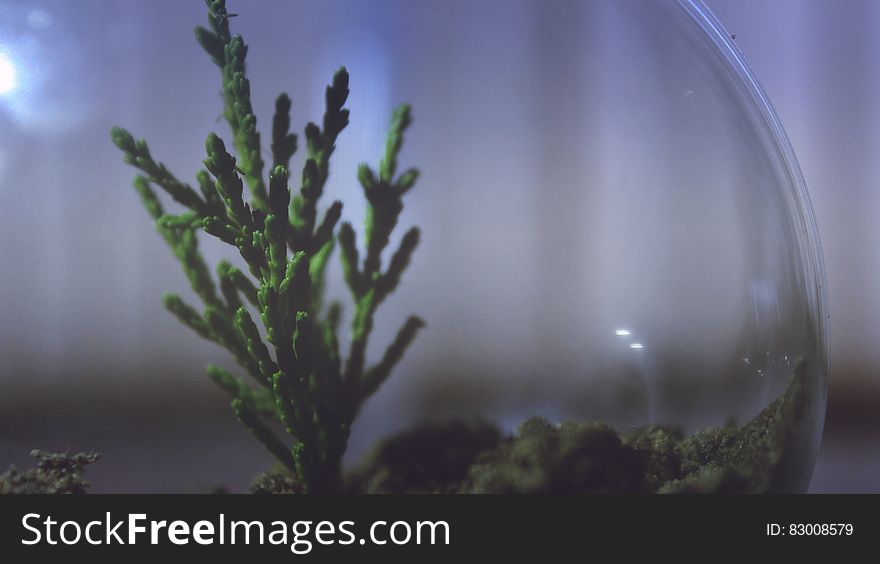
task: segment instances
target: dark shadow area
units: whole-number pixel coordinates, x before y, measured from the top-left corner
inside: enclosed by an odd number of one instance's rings
[[[205,396],[201,386],[190,384],[178,388],[172,397],[158,390],[152,395],[141,389],[137,395],[94,390],[94,395],[77,393],[62,397],[33,394],[16,396],[0,413],[0,468],[5,469],[11,463],[25,468],[34,464],[28,453],[35,448],[50,451],[96,451],[102,453],[102,458],[85,472],[93,493],[178,493],[209,492],[220,486],[232,492],[245,492],[256,476],[271,466],[272,458],[233,417],[220,394]],[[823,440],[809,491],[815,493],[880,493],[880,389],[852,388],[837,389],[832,386]],[[370,445],[352,445],[361,452]],[[869,380],[861,373],[861,381]]]

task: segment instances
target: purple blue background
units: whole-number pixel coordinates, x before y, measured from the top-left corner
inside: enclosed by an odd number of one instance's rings
[[[201,1],[153,1],[0,1],[0,60],[10,64],[15,76],[0,68],[0,147],[0,469],[12,462],[26,465],[30,448],[102,450],[106,456],[89,474],[96,491],[193,491],[219,482],[240,490],[270,459],[228,415],[224,396],[203,375],[203,365],[216,360],[218,349],[193,337],[159,306],[163,290],[185,291],[185,282],[129,187],[132,174],[109,143],[108,126],[119,123],[151,141],[155,154],[177,171],[189,171],[200,159],[204,134],[220,114],[217,71],[193,42],[191,28],[205,19]],[[880,167],[876,149],[880,144],[880,3],[869,0],[706,0],[710,7],[733,35],[775,107],[797,152],[811,195],[824,248],[831,313],[831,392],[828,425],[811,492],[880,492],[880,221]],[[250,70],[260,121],[266,125],[274,94],[286,89],[294,100],[294,126],[320,115],[321,87],[341,61],[351,69],[353,122],[334,166],[350,170],[363,158],[376,159],[388,108],[403,100],[415,102],[421,131],[430,131],[432,110],[451,103],[469,112],[483,103],[516,111],[517,101],[483,83],[455,84],[429,70],[453,62],[468,77],[479,77],[482,68],[471,54],[522,53],[521,65],[495,69],[512,77],[522,74],[523,89],[540,71],[529,50],[562,50],[563,32],[534,23],[546,9],[584,11],[584,2],[412,2],[375,0],[367,2],[231,2],[231,10],[248,13],[232,22],[252,45]],[[526,116],[500,126],[510,148],[536,124]],[[426,70],[423,78],[401,89],[397,69],[414,61]],[[407,210],[410,224],[431,216],[429,201],[414,198]],[[479,35],[483,20],[508,32],[489,37]],[[405,294],[397,306],[402,312],[419,308],[416,299]],[[412,284],[428,284],[437,273],[420,271]],[[380,432],[385,424],[375,416],[362,424]],[[469,143],[469,131],[442,132]],[[430,155],[430,137],[421,137],[422,155]],[[558,101],[538,98],[527,102],[531,108]],[[416,38],[406,33],[410,23],[422,30]],[[346,212],[355,220],[362,212],[355,206]],[[443,153],[430,162],[442,169]],[[219,249],[208,246],[208,256],[217,258]]]

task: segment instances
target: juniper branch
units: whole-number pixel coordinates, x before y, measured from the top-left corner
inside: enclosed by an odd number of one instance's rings
[[[235,267],[223,262],[227,265],[219,274],[222,281],[227,281],[253,306],[258,307],[257,290],[253,283],[247,277],[242,271]]]
[[[207,206],[191,186],[180,181],[162,164],[155,161],[151,155],[147,143],[143,140],[135,141],[134,137],[125,129],[115,126],[111,131],[111,138],[116,146],[123,151],[125,162],[141,170],[149,179],[164,190],[177,202],[197,212],[204,212]]]
[[[380,302],[397,288],[402,274],[409,264],[413,253],[419,242],[420,236],[420,232],[417,227],[413,227],[406,233],[402,239],[399,247],[392,257],[387,270],[376,282],[377,294],[377,300]]]
[[[320,126],[310,122],[305,129],[305,155],[299,190],[291,192],[288,166],[297,146],[297,137],[290,132],[290,100],[284,93],[276,99],[272,128],[272,168],[266,188],[260,144],[245,66],[247,47],[241,37],[231,34],[225,0],[207,0],[209,27],[196,27],[196,39],[222,72],[224,115],[231,128],[235,155],[229,153],[223,140],[213,132],[206,139],[205,169],[196,171],[198,191],[180,181],[152,157],[146,144],[119,127],[111,130],[112,141],[122,150],[125,161],[140,170],[134,185],[162,237],[177,256],[195,294],[205,303],[204,315],[175,295],[165,296],[166,308],[196,333],[225,347],[258,384],[256,388],[217,366],[208,366],[208,377],[232,396],[232,408],[239,420],[293,473],[305,492],[337,491],[340,483],[340,465],[353,421],[361,405],[391,373],[423,324],[417,317],[409,318],[377,364],[365,371],[365,350],[378,305],[397,287],[419,240],[419,230],[413,227],[403,236],[384,273],[379,258],[388,244],[403,207],[402,198],[419,176],[414,168],[395,178],[405,131],[412,121],[409,105],[395,110],[378,174],[365,164],[356,171],[368,203],[364,234],[364,259],[361,265],[355,229],[348,222],[340,225],[342,202],[332,202],[318,222],[318,211],[339,134],[348,124],[349,75],[340,67],[325,92],[325,111]],[[324,311],[325,268],[338,240],[345,279],[354,300],[351,347],[344,363],[340,353],[338,335],[341,305],[334,301]],[[222,260],[216,270],[220,294],[200,253],[196,233],[201,229],[238,250],[251,276]],[[158,186],[185,209],[179,213],[167,213],[151,185]],[[280,423],[289,437],[284,441],[271,430],[271,422]],[[248,305],[257,309],[264,334],[248,310]]]
[[[367,282],[364,277],[359,268],[359,253],[357,248],[356,237],[353,227],[349,223],[345,222],[341,227],[338,236],[338,241],[340,245],[342,266],[345,280],[355,300],[360,299],[367,290]]]
[[[369,335],[372,329],[375,310],[388,294],[395,289],[419,239],[419,231],[413,228],[405,235],[398,250],[392,258],[392,263],[385,273],[381,274],[381,254],[388,244],[403,207],[402,198],[417,177],[417,172],[408,172],[403,179],[410,185],[405,189],[401,189],[400,180],[394,180],[404,132],[412,122],[409,106],[403,105],[394,112],[389,130],[385,154],[380,164],[380,171],[378,175],[366,164],[360,164],[358,171],[358,177],[368,202],[365,225],[366,251],[362,269],[358,266],[358,256],[354,232],[350,225],[344,224],[339,235],[345,278],[356,301],[355,315],[353,319],[350,349],[345,371],[345,380],[352,385],[363,377],[365,352]]]
[[[392,117],[392,121],[386,143],[385,154],[380,164],[379,173],[379,178],[380,182],[387,184],[391,183],[396,173],[397,165],[397,159],[403,143],[403,134],[412,122],[411,113],[411,107],[408,105],[402,105],[395,110]]]
[[[275,405],[274,396],[266,388],[254,388],[248,385],[241,379],[222,368],[214,365],[208,365],[206,370],[210,378],[220,387],[228,392],[233,398],[242,400],[251,411],[264,415],[274,415]]]
[[[323,308],[325,283],[325,271],[331,255],[335,247],[335,239],[330,239],[318,252],[314,254],[310,261],[309,268],[309,276],[312,281],[312,294],[310,306],[310,311],[321,311]]]
[[[173,251],[180,262],[193,290],[207,305],[218,306],[222,305],[216,293],[216,289],[213,280],[201,254],[198,249],[198,243],[195,231],[191,229],[182,229]]]
[[[287,94],[282,94],[277,97],[275,104],[275,113],[273,119],[272,139],[273,167],[283,166],[287,170],[289,167],[289,161],[297,149],[297,135],[289,133],[290,125],[290,115],[291,102]]]
[[[213,62],[221,68],[224,104],[224,116],[232,131],[234,143],[241,167],[253,197],[253,203],[256,208],[263,210],[267,209],[267,197],[265,183],[262,176],[264,165],[261,154],[260,135],[256,128],[257,120],[252,107],[250,96],[250,82],[246,75],[245,61],[248,49],[241,36],[229,34],[229,16],[223,0],[205,0],[209,11],[208,18],[211,30],[196,26],[195,33],[197,41],[210,56]]]
[[[268,349],[260,336],[259,331],[250,314],[244,307],[240,307],[235,314],[234,324],[240,338],[244,343],[247,351],[251,358],[256,362],[261,374],[263,375],[267,383],[271,383],[272,375],[279,369],[270,356]]]
[[[285,445],[266,425],[252,409],[241,399],[237,398],[232,400],[231,405],[234,413],[239,420],[278,460],[292,471],[296,471],[293,454]]]
[[[229,262],[222,260],[218,263],[216,270],[218,281],[219,279],[220,290],[225,302],[226,308],[229,312],[235,312],[243,305],[241,299],[239,291],[232,277],[231,272],[234,268]]]
[[[291,204],[290,217],[292,225],[296,231],[296,239],[301,249],[310,244],[315,225],[317,210],[317,201],[322,195],[324,186],[329,175],[329,160],[335,149],[336,139],[341,131],[348,125],[350,110],[343,108],[349,94],[349,76],[345,68],[341,67],[334,75],[331,83],[325,90],[325,111],[321,128],[312,122],[305,127],[306,147],[306,159],[302,175],[302,183],[300,192]]]
[[[177,294],[166,294],[163,300],[166,308],[177,317],[179,321],[190,328],[205,339],[214,341],[214,337],[210,328],[206,322],[198,312],[192,307],[187,304]]]
[[[425,324],[419,317],[411,316],[401,328],[393,341],[386,350],[380,362],[366,373],[362,384],[364,397],[371,396],[388,377],[396,364],[401,360],[405,351],[414,339],[417,333]]]
[[[248,374],[263,386],[268,386],[268,382],[264,377],[258,361],[249,353],[246,340],[241,337],[239,331],[236,329],[234,319],[221,309],[211,306],[207,306],[204,317],[210,329],[213,340],[230,351],[238,364],[247,370]]]

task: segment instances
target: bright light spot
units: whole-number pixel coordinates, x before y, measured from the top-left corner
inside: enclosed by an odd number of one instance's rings
[[[631,343],[629,346],[629,348],[634,349],[643,349],[644,347],[644,345],[640,343]]]
[[[15,69],[9,60],[4,55],[0,54],[0,94],[4,94],[13,90],[16,85],[16,76]]]
[[[614,332],[618,336],[627,336],[631,335],[631,331],[624,329],[619,329]]]

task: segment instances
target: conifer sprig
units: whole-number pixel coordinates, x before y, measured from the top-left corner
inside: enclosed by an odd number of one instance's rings
[[[343,203],[334,201],[319,218],[318,210],[338,137],[349,123],[349,76],[344,67],[337,70],[325,92],[325,110],[320,126],[311,122],[304,128],[305,156],[297,192],[291,192],[289,164],[297,149],[297,136],[290,132],[290,98],[284,93],[276,99],[272,128],[272,166],[267,183],[245,65],[248,48],[240,36],[231,34],[225,0],[207,0],[209,26],[195,28],[197,41],[221,70],[225,117],[232,132],[234,156],[214,132],[207,137],[205,169],[197,171],[198,191],[178,179],[152,157],[146,143],[118,127],[110,135],[127,162],[140,170],[134,185],[158,230],[179,260],[193,290],[205,305],[202,313],[175,294],[165,296],[166,308],[197,334],[226,348],[257,385],[251,385],[223,368],[208,366],[209,377],[232,396],[232,409],[237,418],[299,481],[302,492],[336,492],[341,485],[340,465],[352,423],[364,401],[386,380],[424,323],[417,317],[409,317],[376,366],[365,366],[365,351],[377,307],[395,290],[419,240],[418,228],[407,231],[383,272],[380,261],[403,208],[402,197],[414,185],[419,173],[413,168],[397,176],[398,159],[405,131],[412,121],[409,105],[395,110],[378,173],[363,164],[356,173],[368,202],[364,234],[364,259],[361,265],[354,228],[346,221],[337,232]],[[341,359],[338,334],[341,303],[323,304],[325,268],[338,239],[344,276],[355,303],[348,359]],[[251,276],[224,260],[218,263],[216,284],[197,246],[199,229],[236,248]],[[166,213],[152,186],[158,186],[186,210],[178,215]],[[290,436],[286,441],[277,435],[279,427]],[[249,307],[257,310],[259,321],[252,316]]]
[[[250,99],[250,83],[246,75],[246,59],[248,48],[240,35],[231,35],[229,27],[230,14],[226,11],[225,0],[206,0],[210,30],[200,26],[195,29],[196,39],[211,58],[220,68],[222,75],[224,106],[224,116],[233,133],[233,143],[238,156],[238,162],[252,194],[254,208],[265,210],[267,206],[267,197],[263,174],[264,165],[261,154],[260,135],[256,128],[256,119]]]

